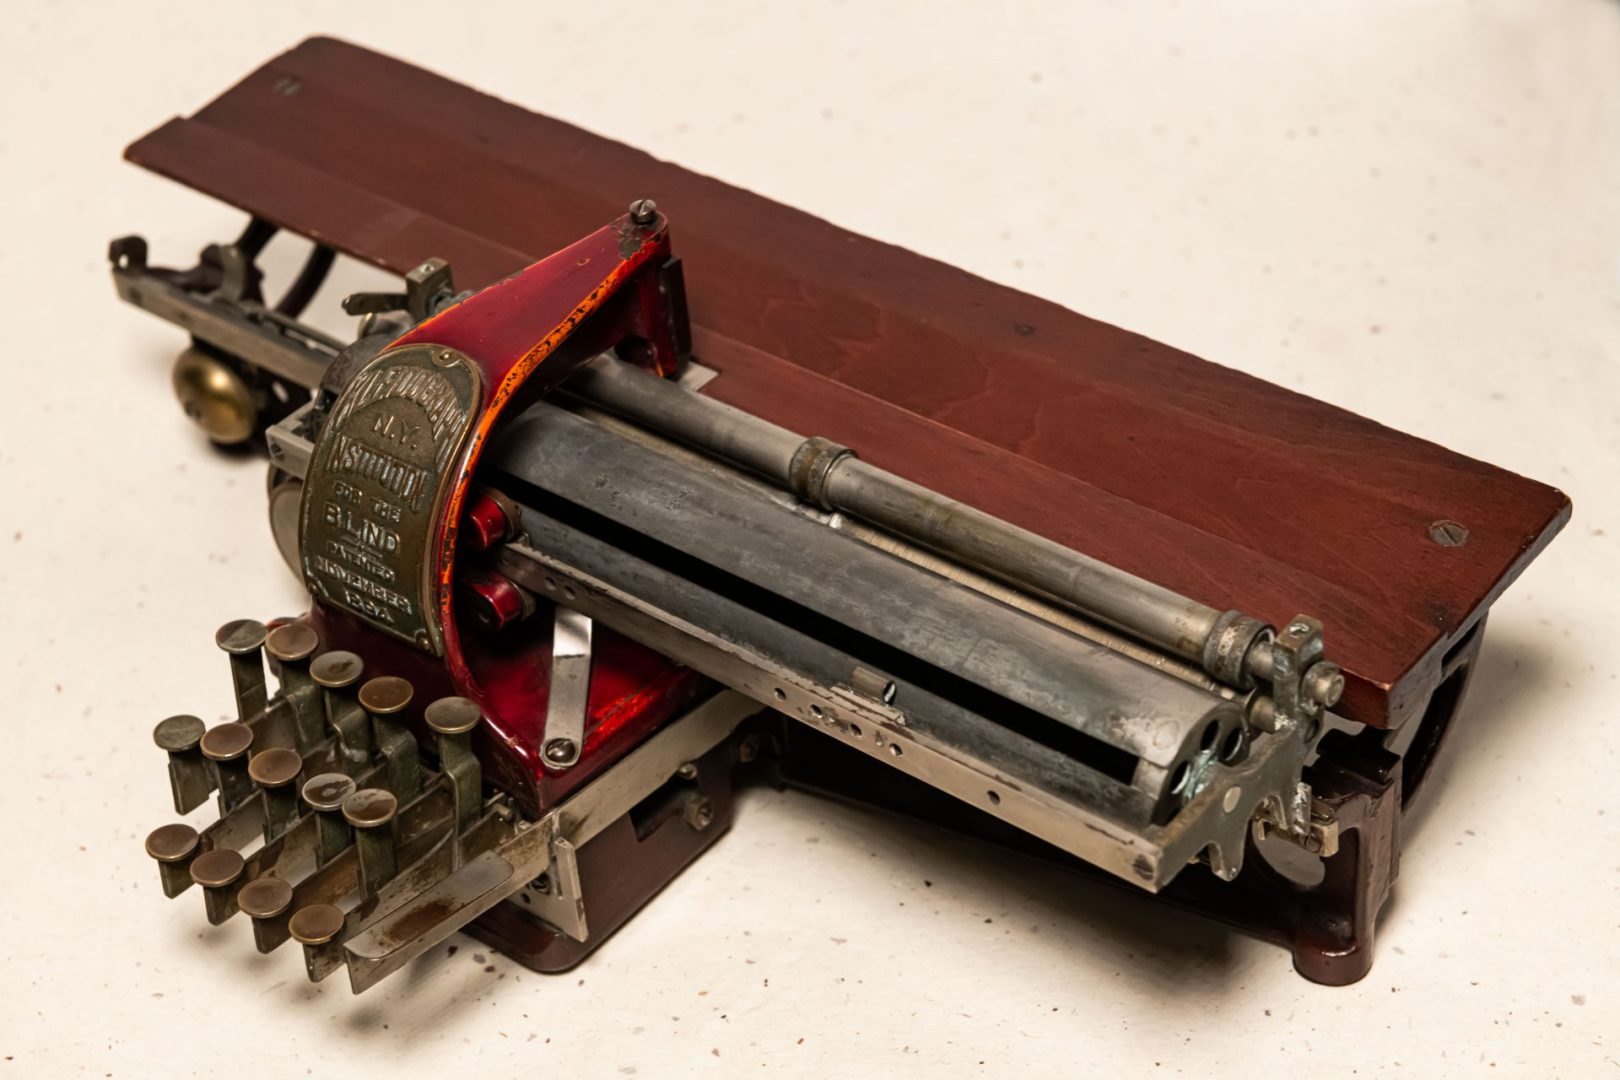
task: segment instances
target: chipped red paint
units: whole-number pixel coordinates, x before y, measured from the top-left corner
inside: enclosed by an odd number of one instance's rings
[[[674,338],[645,332],[671,323],[656,276],[671,255],[666,219],[639,228],[627,216],[421,323],[389,346],[430,345],[457,350],[479,366],[483,398],[454,474],[434,543],[438,606],[445,647],[443,664],[359,620],[315,601],[310,618],[326,647],[357,651],[367,662],[366,678],[392,673],[409,679],[418,690],[409,719],[420,722],[420,709],[437,697],[457,692],[481,703],[487,722],[475,741],[489,778],[535,812],[561,798],[702,694],[709,684],[698,675],[602,627],[595,632],[585,740],[578,764],[561,773],[548,769],[541,758],[551,658],[551,605],[543,601],[526,623],[501,633],[482,633],[460,608],[456,579],[462,573],[486,573],[474,565],[484,553],[473,526],[465,553],[457,548],[468,497],[482,452],[502,423],[557,385],[583,362],[626,341],[641,346],[637,358],[659,374],[673,374],[677,360]]]

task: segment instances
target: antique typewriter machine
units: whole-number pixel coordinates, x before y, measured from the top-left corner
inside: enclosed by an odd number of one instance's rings
[[[184,271],[155,267],[137,236],[110,247],[119,296],[191,335],[173,373],[179,401],[214,441],[265,446],[271,532],[311,595],[307,614],[221,627],[239,719],[211,727],[186,714],[156,724],[178,815],[217,801],[217,821],[160,826],[145,843],[170,897],[197,887],[211,923],[245,915],[260,951],[299,941],[312,980],[344,967],[359,992],[461,929],[541,971],[577,963],[730,826],[735,786],[752,775],[916,815],[1188,905],[1288,946],[1306,978],[1345,984],[1368,970],[1374,924],[1398,868],[1401,816],[1460,707],[1488,606],[1568,518],[1568,500],[1552,489],[823,222],[348,44],[316,38],[275,59],[192,117],[170,122],[130,147],[130,160],[243,208],[249,225]],[[346,297],[358,333],[341,341],[299,320],[340,252],[397,272],[401,289]],[[313,241],[303,271],[271,300],[256,258],[278,229]]]

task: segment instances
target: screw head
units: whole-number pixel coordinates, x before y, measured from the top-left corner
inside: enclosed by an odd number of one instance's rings
[[[741,741],[738,748],[738,761],[745,764],[752,762],[757,758],[761,745],[760,737],[756,734],[750,734]]]
[[[710,800],[700,795],[693,795],[686,803],[683,814],[683,818],[688,826],[695,831],[702,831],[706,829],[712,824],[714,817],[714,809]]]
[[[548,762],[554,765],[565,765],[572,764],[578,758],[578,746],[572,739],[560,738],[548,741],[543,750],[543,755]]]
[[[1448,519],[1442,519],[1434,522],[1429,526],[1429,535],[1432,541],[1443,547],[1460,547],[1466,544],[1469,536],[1469,530],[1461,523]]]
[[[632,221],[637,225],[645,226],[655,222],[657,215],[657,205],[651,198],[640,198],[630,203],[629,212]]]

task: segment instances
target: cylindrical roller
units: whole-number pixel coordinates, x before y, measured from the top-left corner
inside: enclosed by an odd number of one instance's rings
[[[662,434],[734,463],[793,491],[810,486],[815,501],[827,508],[841,510],[1001,578],[1025,586],[1187,659],[1203,663],[1204,645],[1221,612],[861,461],[842,447],[803,436],[604,356],[584,366],[565,386],[571,392]]]
[[[356,782],[345,773],[323,773],[310,778],[303,785],[303,798],[317,816],[318,839],[317,844],[317,864],[323,866],[343,851],[350,844],[350,829],[342,811],[343,804],[357,789]]]
[[[266,680],[261,652],[267,633],[265,625],[255,620],[243,619],[224,624],[216,634],[216,644],[229,655],[239,720],[246,722],[263,715],[267,702]]]
[[[892,665],[919,669],[912,678],[948,697],[986,697],[984,712],[1159,798],[1164,795],[1178,766],[1194,758],[1212,721],[1219,731],[1241,723],[1241,709],[1219,695],[1061,630],[1050,623],[881,552],[782,504],[736,474],[697,468],[554,406],[541,404],[523,414],[496,449],[492,464],[527,482],[839,625],[877,669]],[[714,536],[746,536],[745,543],[716,544]],[[1151,767],[1137,770],[1109,746]],[[1071,738],[1079,732],[1103,746]]]
[[[212,763],[222,816],[253,797],[256,788],[247,772],[248,752],[254,740],[253,730],[244,723],[228,721],[205,732],[199,743],[202,754]]]

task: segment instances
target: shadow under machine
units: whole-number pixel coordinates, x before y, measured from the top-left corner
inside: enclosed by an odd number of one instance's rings
[[[1569,517],[1568,499],[1551,488],[834,225],[352,45],[315,38],[274,59],[191,117],[170,121],[129,148],[130,160],[243,209],[248,225],[185,269],[161,269],[135,236],[111,246],[118,294],[191,335],[173,376],[183,406],[217,442],[262,444],[269,456],[270,529],[311,596],[307,614],[223,626],[239,719],[211,727],[183,714],[157,724],[178,815],[216,803],[216,821],[162,825],[146,841],[168,894],[200,892],[210,922],[243,914],[261,951],[297,940],[313,979],[343,968],[358,992],[463,928],[540,971],[574,965],[731,825],[735,786],[750,779],[796,785],[928,819],[1198,910],[1289,947],[1306,978],[1346,984],[1368,971],[1374,925],[1398,870],[1402,816],[1459,712],[1488,608]],[[395,272],[399,290],[346,297],[359,331],[341,341],[300,320],[339,253]],[[278,229],[313,241],[302,272],[272,291],[257,258]]]

